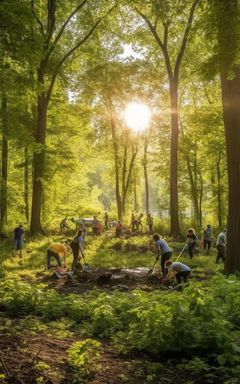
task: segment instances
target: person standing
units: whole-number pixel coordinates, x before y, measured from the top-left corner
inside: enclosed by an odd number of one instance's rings
[[[206,228],[203,232],[202,238],[203,248],[205,250],[205,254],[207,255],[210,254],[211,246],[213,239],[213,235],[212,228],[210,224],[208,224]]]
[[[121,237],[122,235],[123,225],[121,221],[118,221],[118,223],[116,227],[116,237]]]
[[[163,277],[165,277],[167,273],[165,266],[166,261],[170,259],[172,255],[172,250],[164,239],[161,239],[159,233],[158,235],[157,233],[153,235],[153,240],[155,241],[155,245],[157,250],[157,257],[158,261],[161,255],[161,270],[162,268]]]
[[[71,251],[70,247],[67,246],[61,243],[52,243],[47,249],[47,268],[48,270],[51,269],[52,265],[51,264],[51,259],[54,258],[57,262],[58,267],[62,267],[66,268],[67,264],[66,262],[66,258],[67,254]],[[61,257],[63,257],[63,262],[62,264]]]
[[[105,212],[104,217],[104,222],[105,230],[108,230],[109,228],[109,217],[107,212]]]
[[[131,221],[130,225],[132,233],[133,232],[135,232],[137,228],[137,221],[133,212],[131,216]]]
[[[141,231],[143,227],[141,220],[142,222],[143,214],[142,212],[138,217],[137,220],[137,230],[139,230],[141,226]]]
[[[149,229],[149,233],[152,234],[153,234],[153,218],[150,213],[148,213],[147,218],[147,224]]]
[[[93,216],[93,220],[92,225],[93,235],[96,236],[98,235],[99,223],[99,219],[98,221],[97,216]]]
[[[70,246],[72,250],[73,256],[72,270],[74,271],[76,269],[79,259],[79,253],[81,258],[82,257],[85,258],[83,248],[83,233],[80,229],[78,232],[72,241],[71,240]]]
[[[191,260],[193,257],[193,252],[196,246],[197,242],[197,237],[194,229],[193,228],[189,228],[191,229],[188,229],[186,237],[186,241],[188,248],[188,250],[190,258]]]
[[[15,255],[17,250],[18,252],[19,250],[19,255],[21,259],[22,257],[23,242],[25,241],[24,234],[25,236],[25,234],[22,223],[20,223],[19,226],[14,229],[14,247],[13,254]]]
[[[217,240],[216,246],[217,248],[217,252],[216,263],[218,263],[220,259],[224,262],[226,257],[226,229],[223,230],[223,231],[219,233]]]
[[[69,229],[69,227],[67,223],[67,217],[65,217],[62,221],[61,219],[60,226],[61,233],[63,233],[65,229]]]

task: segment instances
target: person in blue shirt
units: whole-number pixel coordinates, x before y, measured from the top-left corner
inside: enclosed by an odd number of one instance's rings
[[[167,260],[165,264],[165,266],[168,271],[167,276],[162,280],[163,284],[167,283],[169,281],[174,277],[176,278],[178,284],[185,283],[187,283],[191,270],[190,267],[180,262],[176,261],[177,262],[172,262],[169,260]]]
[[[20,258],[22,257],[23,241],[25,240],[24,237],[24,231],[22,223],[20,223],[19,226],[14,229],[14,248],[13,255],[14,253],[14,256],[19,249],[19,254]]]
[[[159,234],[155,233],[153,236],[153,240],[155,241],[155,244],[157,252],[157,259],[160,259],[160,255],[161,257],[161,267],[163,275],[163,277],[165,277],[167,273],[165,266],[166,261],[170,259],[172,255],[172,250],[164,239],[161,239]]]

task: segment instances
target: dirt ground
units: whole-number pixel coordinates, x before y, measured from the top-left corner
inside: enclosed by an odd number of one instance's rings
[[[74,330],[69,337],[57,337],[55,330],[48,326],[46,331],[35,332],[17,325],[24,319],[8,319],[5,315],[0,313],[0,383],[7,384],[71,384],[75,383],[100,384],[120,384],[124,383],[133,384],[164,384],[168,383],[183,384],[189,383],[194,384],[206,384],[203,378],[190,377],[186,372],[176,371],[175,363],[167,364],[159,375],[150,378],[145,365],[155,361],[148,355],[143,355],[138,352],[129,355],[122,355],[106,341],[101,340],[100,355],[91,368],[91,373],[87,380],[74,377],[74,370],[69,366],[67,352],[73,342],[83,340],[82,336]],[[170,289],[161,284],[160,277],[160,272],[157,268],[153,274],[148,274],[149,268],[137,268],[133,269],[119,268],[111,269],[97,269],[86,272],[80,271],[71,276],[66,276],[62,278],[57,278],[54,272],[38,274],[35,281],[37,283],[44,282],[47,286],[65,294],[70,293],[83,294],[95,288],[103,291],[110,292],[117,290],[128,292],[138,288],[148,291],[160,290],[164,291]],[[160,358],[158,362],[162,362]]]
[[[169,287],[162,285],[161,280],[161,274],[159,269],[154,269],[153,273],[148,274],[149,268],[138,267],[133,269],[127,268],[120,268],[98,269],[86,271],[79,271],[70,276],[64,276],[61,278],[57,278],[54,272],[46,275],[46,273],[41,273],[36,276],[36,283],[43,283],[47,284],[49,288],[53,288],[62,293],[70,293],[83,294],[95,288],[107,292],[117,290],[125,292],[129,292],[136,289],[140,289],[149,292],[156,290],[165,291],[171,289],[175,289],[176,285],[176,281]],[[189,280],[201,281],[209,278],[212,273],[199,274],[193,271]]]
[[[68,364],[67,352],[72,343],[83,339],[77,333],[67,338],[61,339],[54,337],[54,331],[50,328],[40,332],[32,332],[23,328],[15,333],[13,329],[6,331],[6,325],[9,319],[0,315],[0,327],[5,331],[1,332],[0,345],[0,383],[5,384],[9,383],[14,384],[33,384],[37,383],[52,384],[71,384],[75,383],[102,384],[147,384],[149,381],[153,384],[164,384],[168,383],[183,384],[187,382],[191,382],[191,384],[204,384],[204,380],[197,378],[190,381],[186,373],[177,371],[174,365],[163,368],[161,373],[157,377],[153,377],[150,381],[146,368],[146,363],[153,362],[150,356],[137,353],[131,355],[123,356],[107,343],[101,340],[100,355],[91,368],[91,375],[86,379],[82,379],[74,380],[74,372]],[[14,319],[16,328],[21,319]],[[1,377],[3,374],[5,378]]]
[[[49,288],[53,288],[62,293],[85,293],[95,288],[105,291],[111,291],[118,290],[126,292],[131,291],[138,288],[150,292],[157,289],[162,290],[169,289],[160,283],[160,274],[157,269],[153,274],[148,274],[149,269],[145,268],[125,269],[127,268],[114,268],[112,269],[99,269],[81,272],[77,272],[72,276],[66,276],[59,279],[53,272],[52,275],[43,275],[39,274],[37,277],[37,282],[43,282],[47,284]]]

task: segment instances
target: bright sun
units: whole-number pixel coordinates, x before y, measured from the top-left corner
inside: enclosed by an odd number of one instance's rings
[[[124,112],[124,114],[125,120],[128,126],[136,132],[140,132],[144,131],[147,127],[149,123],[150,119],[150,114],[151,116],[150,110],[147,105],[137,102],[132,102],[127,105],[127,106]]]

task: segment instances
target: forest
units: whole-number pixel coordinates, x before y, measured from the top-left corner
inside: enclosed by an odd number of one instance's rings
[[[240,373],[240,52],[240,0],[0,0],[0,383],[41,384],[87,383],[92,384],[169,384],[238,384]]]

